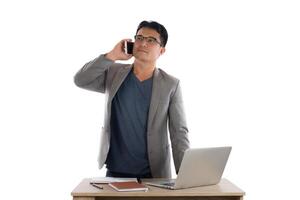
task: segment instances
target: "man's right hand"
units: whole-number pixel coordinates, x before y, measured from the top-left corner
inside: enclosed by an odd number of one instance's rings
[[[126,54],[124,51],[124,42],[127,41],[131,41],[131,39],[124,39],[122,40],[116,44],[114,48],[108,53],[107,53],[105,57],[108,59],[113,60],[111,61],[122,60],[127,60],[131,58],[132,56],[132,54]]]

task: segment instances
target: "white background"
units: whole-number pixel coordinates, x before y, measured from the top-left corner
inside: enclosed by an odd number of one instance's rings
[[[128,1],[53,1],[7,1],[0,2],[1,37],[0,42],[0,90],[1,94],[0,113],[0,181],[1,199],[44,199],[71,199],[70,191],[85,177],[102,176],[105,171],[97,168],[98,145],[100,129],[103,124],[104,108],[104,96],[98,93],[86,91],[76,87],[73,82],[73,76],[86,62],[111,49],[119,40],[133,36],[139,22],[145,19],[157,21],[165,25],[169,33],[169,40],[166,53],[159,59],[158,66],[181,80],[192,147],[203,147],[229,145],[234,147],[223,175],[246,192],[246,199],[284,199],[293,198],[299,188],[299,141],[296,135],[300,133],[300,69],[300,13],[300,7],[298,1],[254,1]]]

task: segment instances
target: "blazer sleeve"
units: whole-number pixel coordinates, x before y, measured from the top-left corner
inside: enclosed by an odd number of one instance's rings
[[[174,94],[171,98],[169,108],[169,124],[168,122],[169,127],[170,137],[172,146],[172,150],[175,167],[176,173],[178,173],[181,162],[182,161],[185,150],[189,148],[190,146],[188,135],[188,131],[185,114],[183,102],[182,97],[181,88],[178,80],[177,85]]]
[[[108,72],[109,67],[114,64],[114,62],[108,59],[106,59],[104,55],[100,55],[100,56],[93,60],[87,63],[78,71],[74,77],[74,81],[75,83],[78,87],[86,89],[103,93],[105,92],[106,85],[106,79]]]

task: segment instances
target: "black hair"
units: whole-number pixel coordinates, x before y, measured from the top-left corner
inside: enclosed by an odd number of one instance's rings
[[[145,27],[146,28],[154,29],[155,31],[159,33],[161,42],[161,44],[164,48],[166,46],[168,38],[168,34],[166,28],[161,24],[157,22],[153,21],[142,21],[139,25],[137,29],[136,34],[137,34],[140,29]]]

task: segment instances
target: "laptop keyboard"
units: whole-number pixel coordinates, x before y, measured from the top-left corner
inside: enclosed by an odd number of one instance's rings
[[[166,183],[162,183],[162,185],[170,186],[174,186],[175,184],[175,182],[164,182]]]

